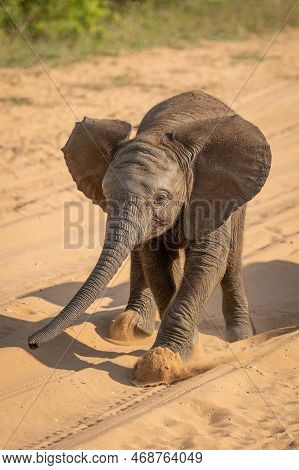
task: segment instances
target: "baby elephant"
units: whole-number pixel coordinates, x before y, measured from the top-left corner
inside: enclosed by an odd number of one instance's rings
[[[33,349],[54,338],[75,322],[106,286],[126,258],[131,252],[130,296],[126,310],[111,325],[110,334],[113,339],[124,340],[140,335],[150,335],[154,332],[156,305],[162,320],[154,345],[139,362],[135,370],[135,380],[142,385],[176,381],[190,356],[198,335],[197,324],[205,303],[220,281],[223,293],[223,310],[229,342],[249,337],[254,333],[243,283],[241,259],[245,211],[245,205],[261,190],[269,173],[271,161],[270,148],[259,129],[235,113],[221,101],[200,91],[192,91],[175,96],[154,106],[144,117],[134,138],[130,139],[131,125],[125,121],[87,118],[76,125],[63,151],[66,163],[78,189],[107,212],[106,236],[102,252],[91,274],[67,306],[46,326],[29,338],[29,346]]]

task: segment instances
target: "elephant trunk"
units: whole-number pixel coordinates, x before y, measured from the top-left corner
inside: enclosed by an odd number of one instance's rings
[[[76,294],[59,315],[54,318],[51,322],[28,338],[28,344],[31,349],[37,349],[41,344],[53,339],[61,333],[68,327],[73,325],[84,311],[94,302],[98,295],[108,284],[130,252],[138,242],[138,231],[136,227],[136,205],[126,205],[126,216],[121,218],[113,216],[108,216],[104,246],[101,254],[93,270],[85,282]]]

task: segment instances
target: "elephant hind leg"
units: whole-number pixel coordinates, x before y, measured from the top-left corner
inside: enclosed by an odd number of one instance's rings
[[[242,208],[233,215],[232,220],[232,240],[231,247],[228,258],[226,271],[221,282],[223,297],[222,305],[224,318],[226,324],[228,340],[231,342],[247,338],[255,334],[255,329],[249,313],[249,308],[244,285],[242,265],[242,256],[243,238],[245,215],[245,208]]]
[[[176,292],[177,286],[180,282],[183,272],[182,262],[183,262],[180,250],[176,249],[168,250],[163,238],[157,238],[144,246],[141,251],[133,250],[131,254],[130,295],[125,312],[121,313],[112,324],[110,330],[110,337],[115,340],[122,341],[130,341],[136,337],[145,336],[150,336],[154,331],[156,323],[156,312],[159,311],[160,318]]]
[[[249,313],[248,303],[244,287],[243,277],[241,267],[239,271],[234,271],[228,270],[221,282],[223,295],[222,308],[227,330],[227,339],[231,342],[247,338],[255,334],[255,329]]]
[[[136,338],[144,336],[151,336],[153,333],[155,328],[157,307],[152,293],[145,278],[141,260],[140,253],[136,250],[132,250],[131,255],[130,290],[130,294],[127,306],[124,312],[117,316],[117,317],[112,323],[110,329],[110,337],[115,340],[120,341],[130,341]]]

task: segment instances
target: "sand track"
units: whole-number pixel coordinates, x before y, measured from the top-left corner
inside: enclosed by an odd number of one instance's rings
[[[97,258],[103,240],[104,216],[75,189],[59,151],[77,118],[63,102],[41,69],[1,69],[0,74],[2,111],[1,115],[0,208],[1,219],[0,234],[1,265],[0,306],[0,448],[203,448],[299,448],[298,370],[299,334],[290,327],[299,324],[299,230],[299,177],[298,156],[299,140],[298,87],[299,65],[297,50],[299,32],[283,33],[235,103],[233,108],[261,128],[272,146],[273,164],[270,177],[263,191],[249,206],[244,253],[244,272],[252,316],[259,334],[255,339],[229,347],[226,341],[219,291],[215,292],[200,323],[206,356],[215,365],[209,371],[168,387],[139,389],[131,386],[132,368],[137,360],[151,344],[153,339],[127,346],[113,344],[106,339],[111,321],[124,307],[127,301],[129,264],[125,263],[106,291],[82,319],[83,323],[70,328],[59,338],[35,352],[28,350],[26,343],[27,336],[45,323],[65,305],[86,277]],[[231,103],[255,64],[247,57],[264,51],[270,38],[254,39],[242,42],[203,42],[200,47],[183,50],[161,49],[112,57],[96,58],[89,62],[49,69],[76,115],[126,119],[136,125],[149,107],[164,98],[187,89],[200,88]],[[77,202],[83,217],[84,237],[80,249],[65,249],[65,203]],[[17,104],[16,96],[27,98],[27,104]],[[114,80],[124,75],[127,80]]]

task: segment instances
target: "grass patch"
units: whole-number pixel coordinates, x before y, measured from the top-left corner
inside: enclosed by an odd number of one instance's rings
[[[241,61],[250,61],[257,62],[261,59],[261,55],[257,53],[253,52],[247,52],[245,51],[238,54],[232,56],[232,58],[233,60],[238,62]]]
[[[123,74],[117,75],[111,78],[111,86],[118,87],[128,86],[128,85],[132,84],[132,77],[127,73]]]
[[[119,87],[123,87],[131,85],[138,84],[134,82],[134,77],[127,73],[122,74],[109,77],[100,84],[83,82],[84,83],[68,83],[68,87],[75,89],[78,89],[90,91],[97,91],[97,92],[105,90],[114,87],[118,88]]]
[[[76,34],[71,34],[68,21],[63,19],[68,31],[52,30],[59,23],[48,20],[47,27],[39,36],[29,20],[23,22],[23,31],[42,60],[51,64],[63,64],[88,58],[101,54],[116,55],[127,50],[140,50],[151,47],[166,46],[174,48],[183,48],[190,44],[197,44],[202,38],[227,40],[234,39],[244,40],[251,34],[261,34],[278,31],[284,19],[294,5],[294,0],[165,0],[145,0],[141,1],[117,0],[103,1],[111,9],[110,13],[99,17],[97,25],[91,23],[96,32],[90,27],[84,32],[84,16],[81,20],[77,13],[80,8],[80,2],[76,3],[77,20],[81,22]],[[29,66],[39,63],[28,46],[15,29],[11,28],[8,33],[0,35],[0,66]],[[299,7],[290,20],[288,27],[295,27],[299,25]],[[128,79],[123,77],[118,79],[119,86]],[[251,55],[244,60],[255,60]],[[101,0],[91,0],[94,5]],[[48,0],[49,5],[56,0]],[[90,5],[84,1],[85,8]]]
[[[88,83],[68,83],[68,87],[71,88],[81,89],[84,90],[97,91],[97,92],[105,90],[107,87],[108,86],[104,84]]]
[[[12,96],[8,96],[10,97],[0,97],[0,103],[6,103],[16,105],[29,105],[33,104],[32,100],[26,97]]]

